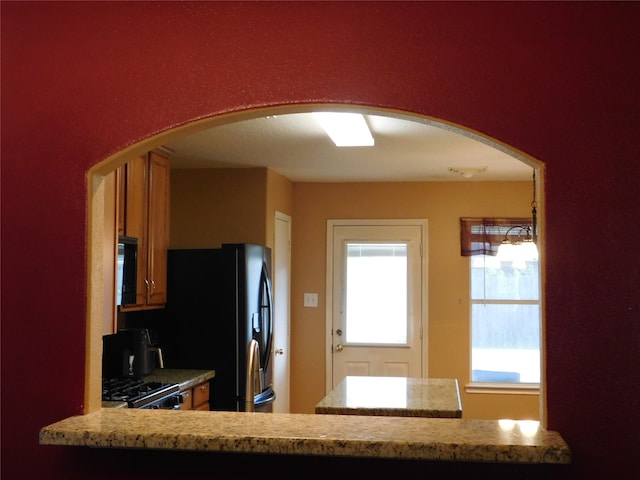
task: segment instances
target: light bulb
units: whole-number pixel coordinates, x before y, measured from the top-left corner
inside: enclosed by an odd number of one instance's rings
[[[514,260],[515,252],[515,247],[509,240],[505,240],[499,246],[497,254],[497,258],[501,261],[507,262]]]
[[[538,252],[537,247],[534,242],[530,240],[526,240],[522,242],[520,247],[522,251],[521,256],[524,261],[538,261]]]

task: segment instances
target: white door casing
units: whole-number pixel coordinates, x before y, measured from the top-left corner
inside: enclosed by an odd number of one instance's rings
[[[327,220],[327,233],[326,358],[326,392],[330,391],[347,375],[425,377],[427,370],[427,249],[427,221],[423,219],[396,219],[390,220]],[[391,344],[384,342],[349,343],[346,337],[344,304],[346,257],[346,244],[362,243],[391,243],[406,244],[407,264],[407,335],[406,342]],[[372,302],[376,302],[376,295],[372,294]]]
[[[274,365],[273,387],[276,395],[273,408],[273,413],[289,413],[290,408],[290,295],[291,251],[291,217],[283,213],[276,211],[275,217],[274,266],[273,272],[274,294],[274,326],[273,343],[274,353],[273,357]]]

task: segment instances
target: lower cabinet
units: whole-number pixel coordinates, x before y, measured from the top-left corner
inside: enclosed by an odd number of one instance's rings
[[[183,400],[180,409],[185,410],[199,410],[208,411],[210,408],[209,404],[210,392],[210,386],[209,382],[204,382],[182,392]]]
[[[209,404],[210,394],[210,382],[204,382],[193,387],[193,410],[209,410],[210,408]]]

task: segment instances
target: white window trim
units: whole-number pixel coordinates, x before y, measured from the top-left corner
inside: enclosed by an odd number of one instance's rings
[[[518,383],[478,382],[471,382],[465,385],[465,392],[471,394],[506,394],[529,395],[540,395],[540,383]]]

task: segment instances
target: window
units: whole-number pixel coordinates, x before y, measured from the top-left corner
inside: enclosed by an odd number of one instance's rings
[[[346,289],[346,343],[407,344],[407,243],[353,243],[347,242]]]
[[[540,314],[538,261],[527,261],[524,268],[516,268],[509,262],[501,262],[493,256],[479,255],[471,257],[471,356],[472,382],[529,383],[540,383]]]
[[[530,224],[531,219],[461,219],[462,256],[470,256],[471,343],[471,381],[479,383],[540,383],[540,293],[538,260],[527,261],[518,265],[511,262],[501,262],[495,255],[499,244],[510,226]]]

